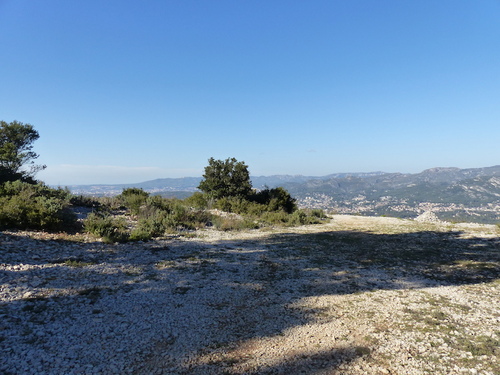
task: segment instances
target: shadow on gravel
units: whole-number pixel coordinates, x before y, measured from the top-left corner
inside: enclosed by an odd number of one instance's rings
[[[491,281],[500,277],[500,238],[485,239],[481,238],[462,238],[462,232],[434,232],[430,231],[399,234],[380,234],[352,231],[336,231],[297,235],[276,236],[271,240],[275,248],[274,253],[286,263],[287,258],[306,259],[315,270],[323,271],[344,269],[364,280],[364,284],[354,285],[357,291],[380,289],[396,289],[400,287],[399,281],[390,278],[370,279],[368,270],[373,269],[386,271],[388,276],[397,276],[398,280],[413,282],[421,278],[425,283],[434,282],[440,285],[458,285]],[[353,293],[352,287],[346,286],[345,291],[339,286],[337,293]]]
[[[254,375],[261,374],[274,374],[278,373],[287,374],[308,374],[312,375],[317,374],[324,374],[326,370],[329,372],[339,368],[340,365],[344,365],[352,362],[358,358],[367,354],[367,348],[361,347],[355,347],[353,348],[342,348],[329,351],[320,351],[311,355],[302,355],[302,358],[297,358],[292,360],[288,360],[277,367],[266,369],[262,371],[249,373]]]
[[[263,366],[258,370],[249,370],[243,367],[241,370],[231,368],[231,363],[236,364],[243,362],[251,356],[231,353],[228,354],[221,359],[213,361],[207,365],[187,369],[181,374],[194,374],[198,375],[207,374],[224,374],[259,375],[284,374],[306,374],[310,375],[321,374],[332,374],[332,371],[338,370],[341,365],[347,365],[363,355],[369,354],[369,349],[365,347],[343,347],[332,350],[318,350],[314,354],[308,353],[299,354],[298,356],[284,360],[275,366]],[[150,370],[154,373],[154,368]]]
[[[489,282],[500,278],[500,239],[462,238],[462,232],[423,232],[396,234],[379,234],[357,231],[332,231],[306,234],[279,234],[257,239],[212,242],[171,240],[145,243],[113,245],[25,239],[0,233],[0,291],[5,295],[15,288],[31,288],[32,292],[8,302],[1,301],[0,350],[5,361],[0,361],[0,372],[23,373],[24,367],[8,367],[20,360],[14,349],[18,344],[31,354],[28,373],[37,373],[41,365],[51,367],[56,360],[60,371],[73,371],[71,361],[94,366],[96,373],[118,374],[128,367],[135,374],[210,374],[319,373],[366,354],[359,348],[340,348],[327,352],[304,353],[271,366],[263,365],[256,370],[243,370],[246,357],[232,358],[220,347],[237,348],[247,341],[282,335],[284,331],[305,325],[313,319],[314,313],[294,309],[292,303],[306,297],[335,294],[339,295],[384,289],[401,289]],[[126,334],[135,321],[145,321],[148,325],[133,337]],[[73,357],[59,357],[58,349],[76,347]],[[168,342],[161,357],[152,348],[163,341]],[[195,360],[209,354],[213,357],[209,364]],[[85,326],[78,330],[72,326],[74,319]],[[116,346],[112,352],[99,349],[110,345]],[[46,264],[55,265],[49,270],[39,269]],[[56,295],[63,289],[72,293]],[[152,351],[138,350],[149,345]],[[123,339],[116,341],[115,335],[122,335]],[[27,269],[24,265],[41,266]],[[126,355],[133,348],[135,355]]]

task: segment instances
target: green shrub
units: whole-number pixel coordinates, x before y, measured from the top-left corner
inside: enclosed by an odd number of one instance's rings
[[[119,196],[113,197],[105,196],[107,197],[97,197],[95,198],[99,204],[98,209],[104,211],[111,211],[116,210],[125,209],[125,206],[124,206],[122,201],[117,197]]]
[[[257,217],[261,216],[264,212],[275,211],[271,210],[269,206],[245,199],[238,197],[230,197],[228,198],[222,198],[216,201],[214,205],[214,208],[227,212],[234,213],[242,215],[247,215],[253,217]]]
[[[265,224],[283,226],[293,226],[311,224],[317,224],[321,223],[325,219],[321,219],[316,216],[310,214],[306,211],[302,210],[295,210],[292,214],[288,214],[282,211],[269,212],[265,212],[260,218]]]
[[[165,233],[165,228],[163,224],[159,222],[149,219],[150,220],[143,220],[139,222],[138,226],[131,231],[129,238],[130,241],[146,241],[151,239],[151,238],[160,236]]]
[[[289,222],[291,225],[303,225],[308,223],[308,219],[309,219],[307,215],[304,211],[300,210],[296,210],[290,217]]]
[[[198,228],[203,228],[210,224],[211,223],[214,216],[214,215],[205,210],[194,210],[190,209],[188,212],[188,218],[191,228],[197,229]]]
[[[19,181],[12,181],[0,185],[0,226],[8,228],[29,229],[60,230],[74,230],[77,226],[76,216],[70,208],[70,195],[69,191],[61,189],[53,189],[41,183],[37,184],[31,184]]]
[[[84,229],[88,232],[102,238],[104,242],[108,243],[121,242],[126,242],[129,238],[126,222],[121,218],[115,218],[106,214],[98,213],[90,213],[84,221]]]
[[[120,202],[121,202],[124,207],[130,210],[133,215],[137,215],[139,212],[141,206],[145,204],[150,194],[141,189],[137,188],[128,188],[123,190],[121,194],[115,198]]]
[[[212,218],[211,214],[204,210],[196,210],[186,206],[182,201],[177,200],[173,200],[171,204],[172,204],[171,209],[168,215],[165,220],[167,228],[175,229],[179,228],[186,229],[194,229],[204,227],[211,222]]]
[[[137,195],[145,197],[145,198],[149,196],[149,193],[145,192],[142,188],[124,188],[121,194],[122,197],[135,196]]]
[[[204,210],[197,210],[190,207],[183,201],[176,199],[168,199],[157,196],[152,196],[147,198],[144,204],[140,206],[137,216],[138,220],[138,226],[131,234],[131,239],[141,238],[143,240],[163,235],[167,230],[194,229],[206,226],[212,219],[212,215]]]
[[[138,226],[131,232],[130,237],[130,241],[135,241],[139,240],[144,241],[151,239],[153,237],[158,237],[164,234],[167,228],[167,224],[166,220],[168,216],[168,212],[158,209],[154,210],[149,207],[143,207],[140,209],[148,211],[148,215],[140,218],[138,222]]]
[[[133,229],[128,238],[129,241],[147,241],[151,240],[153,236],[150,231],[149,231],[145,228],[138,228],[140,227]]]
[[[291,225],[300,225],[315,224],[319,224],[325,222],[326,214],[324,218],[322,218],[317,215],[322,215],[317,210],[316,212],[305,210],[297,210],[291,215],[290,222]]]
[[[292,213],[297,210],[296,201],[288,192],[288,191],[281,187],[271,189],[267,188],[260,191],[249,196],[249,200],[260,204],[266,206],[266,211],[282,211],[288,213]]]
[[[327,217],[327,216],[322,209],[312,209],[310,213],[310,216],[316,217],[320,219],[326,219]]]
[[[284,212],[264,212],[260,218],[264,223],[274,225],[281,225],[288,224],[290,215]]]
[[[75,206],[85,207],[92,208],[98,208],[102,205],[101,204],[97,198],[89,196],[79,195],[72,195],[70,199],[70,203]]]
[[[149,196],[146,200],[145,205],[148,206],[155,207],[155,208],[168,211],[171,210],[172,204],[179,201],[180,200],[178,200],[174,198],[168,199],[158,195],[152,195],[154,196]]]
[[[224,197],[219,199],[214,203],[213,208],[221,210],[226,212],[242,214],[247,212],[248,207],[249,203],[246,199],[239,197]]]
[[[200,192],[196,192],[189,197],[185,199],[184,198],[184,203],[189,206],[198,209],[205,209],[209,208],[209,199],[207,195]]]
[[[257,203],[253,202],[249,202],[246,214],[247,214],[253,217],[260,217],[263,213],[268,211],[268,207],[262,204]]]
[[[235,230],[254,229],[258,229],[260,225],[253,220],[249,218],[225,217],[218,216],[214,216],[212,221],[213,225],[216,229],[226,231]]]
[[[160,197],[153,197],[149,197],[144,204],[140,206],[138,210],[137,215],[138,220],[145,219],[153,218],[157,216],[161,212],[167,214],[171,211],[171,207],[168,201]],[[151,198],[156,198],[152,200]]]
[[[0,185],[0,196],[11,196],[24,194],[24,197],[44,196],[46,197],[59,199],[69,201],[71,197],[71,194],[69,190],[60,188],[56,189],[51,188],[47,186],[43,183],[32,184],[24,182],[19,180],[15,181],[6,182]]]
[[[216,200],[198,192],[183,200],[172,198],[167,199],[158,195],[152,196],[140,189],[126,189],[118,196],[114,198],[99,198],[101,213],[92,215],[86,220],[85,227],[87,231],[113,242],[120,241],[144,241],[180,230],[204,228],[209,224],[220,230],[233,230],[254,229],[258,228],[260,224],[284,226],[318,223],[326,216],[321,210],[303,211],[296,209],[295,201],[284,188],[266,189],[249,197],[233,196],[220,198]],[[137,221],[137,226],[128,232],[126,226],[117,224],[110,216],[103,213],[102,207],[109,207],[110,212],[118,207],[127,209]],[[207,211],[208,206],[227,212],[239,214],[241,216],[216,216]]]

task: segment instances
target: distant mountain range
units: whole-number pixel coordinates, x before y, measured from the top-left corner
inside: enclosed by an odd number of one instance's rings
[[[123,189],[132,187],[144,189],[145,191],[167,195],[183,195],[196,191],[198,186],[203,177],[185,177],[183,178],[165,178],[130,184],[124,184],[108,185],[104,184],[86,185],[71,185],[67,187],[75,194],[85,194],[99,196],[110,196],[120,194]],[[251,176],[253,188],[260,189],[267,187],[274,187],[283,186],[286,184],[291,184],[304,183],[315,180],[324,180],[332,178],[341,178],[350,176],[365,177],[375,176],[385,174],[382,172],[375,172],[371,173],[338,173],[320,177],[314,176],[292,175]]]
[[[343,213],[357,213],[371,215],[384,215],[402,217],[415,217],[426,211],[434,212],[441,220],[469,221],[493,223],[500,222],[500,165],[486,168],[460,169],[456,168],[432,168],[416,174],[374,172],[370,173],[341,173],[318,177],[313,176],[291,175],[258,176],[251,178],[254,187],[260,189],[266,186],[271,187],[283,186],[298,200],[301,207],[321,208]],[[67,187],[75,194],[100,195],[118,195],[124,188],[131,187],[141,188],[152,193],[183,198],[195,191],[202,177],[186,177],[158,179],[135,184],[111,185],[80,185]]]
[[[290,183],[283,186],[300,201],[301,206],[326,208],[342,213],[359,213],[369,215],[382,215],[413,218],[427,211],[434,212],[439,219],[450,221],[468,221],[488,223],[500,223],[500,166],[493,167],[469,169],[449,168],[432,168],[416,174],[387,173],[362,177],[353,175],[340,178],[333,178],[308,181],[304,183]]]

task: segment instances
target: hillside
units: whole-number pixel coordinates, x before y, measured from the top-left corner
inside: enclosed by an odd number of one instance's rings
[[[447,168],[433,168],[417,174],[384,174],[362,178],[354,176],[324,179],[284,185],[294,197],[298,198],[301,205],[308,207],[328,208],[343,213],[360,213],[368,215],[384,215],[400,217],[413,218],[426,211],[432,211],[442,220],[494,223],[500,221],[500,166],[485,168],[469,169]]]

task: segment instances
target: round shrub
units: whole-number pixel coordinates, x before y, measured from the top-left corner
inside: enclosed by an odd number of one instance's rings
[[[84,222],[84,229],[88,232],[102,238],[104,242],[108,243],[121,242],[126,242],[129,237],[126,224],[124,220],[100,213],[90,213]]]
[[[61,189],[53,189],[41,183],[37,184],[31,184],[19,181],[12,181],[0,185],[0,227],[23,229],[60,230],[74,230],[77,226],[76,216],[70,208],[70,195],[69,191]]]

